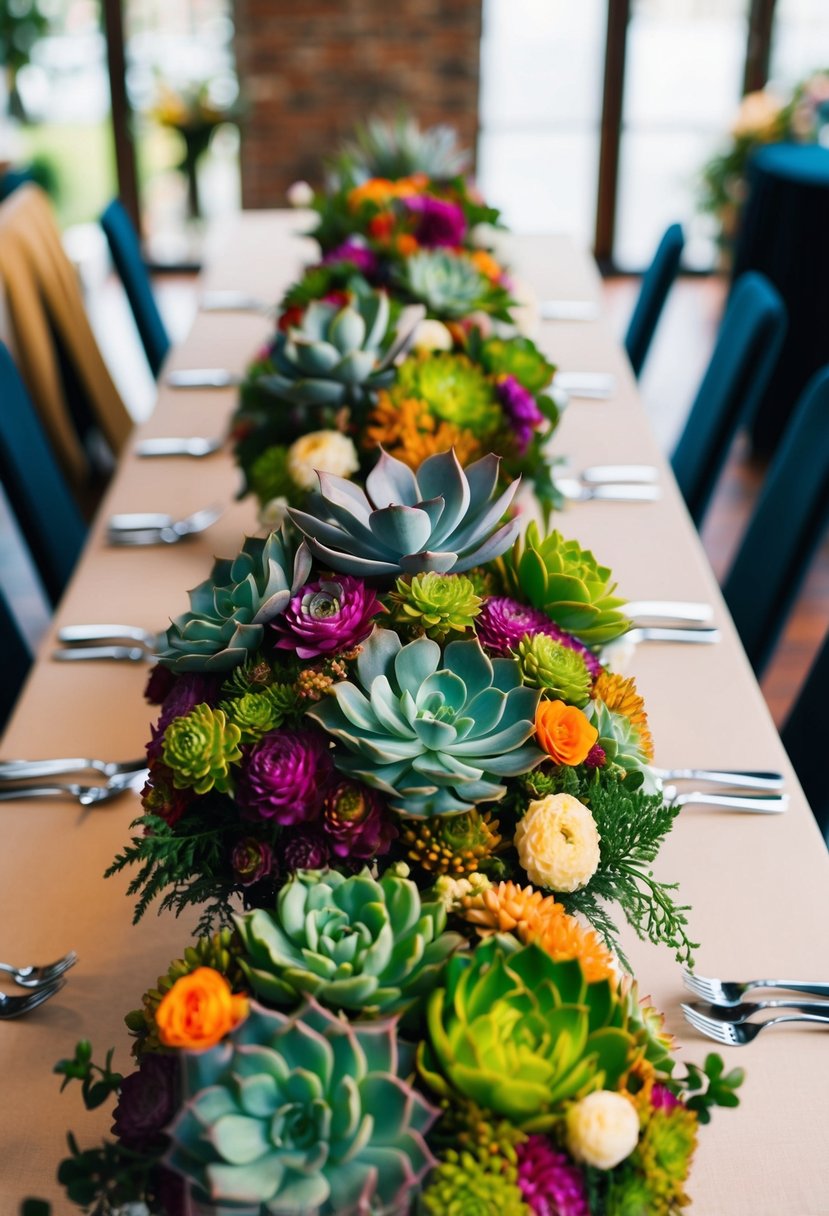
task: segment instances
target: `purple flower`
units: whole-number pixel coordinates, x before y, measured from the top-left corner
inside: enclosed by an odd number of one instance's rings
[[[137,1071],[124,1079],[120,1088],[118,1104],[115,1108],[112,1132],[127,1148],[146,1149],[160,1142],[163,1130],[176,1113],[179,1103],[179,1061],[176,1056],[145,1053]]]
[[[231,863],[235,878],[244,886],[249,886],[273,875],[277,868],[272,848],[269,844],[250,837],[245,837],[236,844],[231,855]]]
[[[177,677],[171,689],[164,698],[158,720],[151,732],[152,738],[147,747],[147,753],[150,758],[159,758],[162,750],[164,732],[173,720],[190,712],[195,706],[203,703],[214,704],[219,690],[219,682],[216,678],[199,673],[188,673]]]
[[[589,1216],[589,1206],[582,1172],[566,1155],[555,1148],[550,1140],[541,1135],[535,1134],[516,1146],[518,1166],[518,1185],[529,1208],[537,1216]]]
[[[364,640],[372,630],[372,617],[384,610],[376,595],[361,579],[343,575],[336,579],[323,579],[306,585],[292,598],[285,612],[270,627],[276,636],[275,647],[294,651],[298,658],[305,660],[352,648]]]
[[[497,394],[511,426],[520,455],[525,454],[537,430],[544,420],[543,416],[532,393],[527,389],[512,375],[506,374],[499,377],[497,384]]]
[[[605,750],[597,743],[591,747],[584,761],[585,767],[596,769],[604,767],[607,762],[607,756]]]
[[[466,220],[462,209],[458,204],[424,195],[405,198],[404,203],[407,209],[419,218],[414,234],[420,245],[427,248],[446,247],[456,247],[462,244],[467,228]]]
[[[322,831],[315,827],[308,827],[286,832],[281,838],[283,846],[282,859],[286,870],[291,872],[300,869],[320,869],[328,865],[329,855],[328,843]]]
[[[386,854],[398,833],[385,803],[376,791],[356,781],[342,780],[325,797],[323,813],[323,825],[331,851],[337,858],[365,859]]]
[[[347,240],[331,250],[323,257],[321,265],[327,265],[344,262],[352,263],[357,270],[368,278],[375,276],[379,268],[378,259],[374,252],[365,246],[353,240]]]
[[[237,782],[236,795],[238,804],[249,817],[271,820],[286,827],[317,818],[333,771],[327,737],[314,730],[289,731],[281,729],[267,732],[257,744],[246,748],[241,772]]]
[[[651,1105],[653,1109],[670,1111],[684,1104],[681,1101],[669,1088],[660,1082],[655,1082],[652,1088],[651,1095]]]
[[[560,629],[541,611],[510,598],[498,596],[487,599],[474,623],[479,642],[495,656],[506,656],[515,650],[524,635],[547,634],[563,645],[580,653],[594,679],[600,674],[602,667],[596,656],[582,643],[570,634]]]
[[[167,668],[157,663],[151,669],[145,689],[144,697],[150,704],[161,705],[176,682],[176,676]]]

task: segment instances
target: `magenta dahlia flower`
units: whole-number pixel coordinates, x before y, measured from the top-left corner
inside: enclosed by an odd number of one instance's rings
[[[294,731],[278,729],[267,733],[255,744],[246,748],[236,788],[236,799],[245,814],[253,818],[260,818],[288,826],[306,822],[318,816],[333,772],[328,740],[322,733],[311,729]]]
[[[277,868],[272,848],[269,844],[251,837],[245,837],[236,844],[231,855],[231,863],[235,878],[244,886],[248,886],[274,874]]]
[[[518,1185],[528,1206],[536,1216],[589,1216],[589,1208],[584,1180],[581,1170],[566,1155],[555,1148],[550,1140],[541,1135],[535,1134],[516,1146],[518,1169]]]
[[[374,252],[365,246],[353,240],[347,240],[331,250],[323,257],[321,265],[327,265],[345,262],[351,263],[362,274],[369,278],[376,275],[379,268],[379,262]]]
[[[338,858],[367,859],[387,853],[398,833],[385,802],[376,791],[356,781],[342,780],[327,793],[323,809],[323,825],[331,852]]]
[[[320,869],[326,866],[329,860],[328,842],[323,832],[314,825],[289,831],[282,836],[280,842],[282,846],[281,856],[285,870],[291,872],[301,869]]]
[[[336,579],[322,579],[304,586],[291,600],[286,610],[271,625],[277,648],[293,651],[302,660],[312,659],[322,655],[353,648],[368,636],[373,627],[372,618],[384,610],[375,593],[359,578],[343,575]]]
[[[458,204],[424,195],[405,198],[404,203],[409,212],[418,217],[414,234],[419,244],[425,248],[452,247],[459,246],[463,241],[467,227],[466,220],[462,209]]]
[[[176,677],[174,673],[160,664],[156,664],[151,669],[144,692],[144,697],[150,704],[159,705],[164,701],[176,682]]]
[[[516,649],[522,637],[526,635],[547,634],[563,645],[580,653],[594,680],[600,674],[602,667],[596,656],[579,640],[561,629],[540,610],[520,603],[512,598],[495,596],[487,599],[475,621],[475,630],[483,647],[496,656],[506,656]]]
[[[655,1082],[652,1088],[651,1095],[651,1105],[653,1109],[670,1111],[683,1104],[679,1098],[666,1086],[659,1082]]]
[[[512,430],[520,455],[524,455],[529,447],[537,430],[544,420],[543,416],[534,397],[514,376],[507,374],[499,377],[496,388],[497,393]]]

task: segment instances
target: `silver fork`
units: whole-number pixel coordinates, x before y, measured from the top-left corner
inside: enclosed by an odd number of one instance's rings
[[[711,627],[686,628],[653,626],[635,626],[622,636],[620,641],[637,644],[641,642],[679,642],[697,644],[712,644],[717,643],[722,639],[719,629]]]
[[[556,479],[555,485],[564,498],[570,501],[583,502],[595,500],[639,502],[653,502],[661,499],[661,490],[658,485],[639,483],[634,484],[620,483],[583,484],[576,479]]]
[[[41,985],[22,996],[10,996],[0,993],[0,1020],[7,1020],[27,1013],[51,998],[65,985],[66,981],[64,977],[60,977],[51,983]]]
[[[783,792],[784,778],[780,772],[768,771],[715,770],[683,768],[667,769],[651,767],[650,771],[660,783],[678,781],[700,781],[717,785],[749,788],[756,791]]]
[[[113,762],[91,758],[59,758],[39,760],[11,760],[0,763],[0,781],[19,781],[91,771],[99,773],[106,778],[113,778],[123,774],[134,774],[146,768],[146,756],[139,759],[125,762]]]
[[[676,786],[668,785],[662,787],[662,792],[665,802],[670,806],[702,805],[745,812],[769,814],[785,812],[788,807],[789,797],[786,793],[772,794],[751,793],[733,794],[698,790],[686,791],[679,791]]]
[[[748,1023],[737,1024],[720,1022],[712,1018],[700,1014],[691,1007],[683,1004],[682,1008],[687,1021],[702,1034],[724,1045],[731,1046],[741,1046],[752,1042],[761,1032],[769,1027],[786,1023],[811,1023],[829,1027],[829,1016],[822,1016],[815,1014],[801,1014],[783,1015],[755,1023]]]
[[[756,989],[765,989],[789,991],[821,996],[829,998],[829,982],[776,979],[756,979],[744,982],[734,981],[723,981],[717,978],[700,976],[685,969],[682,974],[684,986],[697,996],[711,1004],[730,1006],[738,1005],[749,991]]]
[[[804,1013],[818,1013],[829,1017],[829,1001],[800,1001],[792,999],[789,1000],[767,1000],[743,1002],[732,1006],[721,1006],[698,1002],[682,1004],[683,1011],[692,1011],[699,1016],[709,1018],[720,1023],[742,1024],[752,1018],[755,1014],[771,1009],[789,1009]]]
[[[79,646],[57,649],[52,652],[52,659],[59,661],[94,661],[111,660],[141,663],[153,661],[153,653],[142,646],[133,646],[103,645],[101,646]]]
[[[29,786],[5,787],[0,790],[0,801],[15,801],[33,799],[65,797],[71,797],[82,806],[90,806],[103,804],[112,800],[131,789],[139,790],[146,780],[149,771],[145,768],[132,773],[118,775],[110,779],[103,785],[93,785],[74,783],[56,783],[50,786]]]
[[[25,967],[16,967],[11,964],[0,962],[0,971],[10,975],[15,983],[23,987],[38,988],[57,979],[78,962],[78,956],[74,951],[70,951],[62,958],[51,964],[41,966],[33,965]]]
[[[122,624],[81,624],[70,626],[65,626],[58,630],[57,640],[67,645],[128,640],[139,643],[148,649],[154,651],[158,648],[159,635],[141,627]]]
[[[111,545],[136,546],[158,544],[174,544],[189,536],[205,531],[222,515],[224,509],[218,505],[201,509],[182,519],[176,521],[169,516],[148,514],[116,515],[109,520],[108,540]]]

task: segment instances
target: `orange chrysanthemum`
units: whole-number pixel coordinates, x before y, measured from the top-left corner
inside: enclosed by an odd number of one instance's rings
[[[603,702],[609,710],[620,714],[628,719],[637,730],[642,750],[648,760],[652,760],[654,755],[654,746],[643,699],[637,691],[634,677],[626,678],[618,674],[602,671],[593,688],[593,697]]]
[[[589,982],[612,978],[614,974],[612,957],[596,933],[583,927],[576,918],[568,914],[552,895],[545,896],[531,886],[522,887],[510,881],[500,883],[462,900],[461,914],[483,936],[496,932],[512,932],[524,943],[535,942],[557,961],[578,959]]]
[[[415,174],[408,177],[393,181],[382,178],[371,178],[350,190],[347,196],[347,203],[350,209],[356,211],[365,202],[369,201],[383,207],[396,198],[404,198],[421,193],[428,181],[425,174]]]
[[[436,417],[425,402],[416,398],[408,398],[399,403],[393,402],[386,391],[381,391],[364,433],[362,444],[365,449],[372,450],[380,443],[389,454],[401,460],[414,470],[429,456],[453,447],[461,464],[467,465],[483,454],[480,442],[470,431]]]
[[[406,257],[411,256],[419,250],[419,243],[414,235],[410,233],[401,233],[395,239],[395,244],[397,251],[401,256]]]
[[[233,994],[229,983],[225,976],[209,967],[201,967],[179,979],[162,999],[155,1013],[155,1018],[159,1039],[165,1046],[193,1050],[206,1050],[216,1045],[248,1015],[248,1001],[245,996]]]
[[[494,282],[498,282],[501,278],[503,273],[501,266],[493,256],[488,252],[484,250],[476,250],[469,255],[470,260],[477,270],[488,279]]]

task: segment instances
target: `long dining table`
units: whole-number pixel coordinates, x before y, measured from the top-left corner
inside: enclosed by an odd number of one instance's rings
[[[663,454],[651,433],[629,365],[600,310],[595,320],[539,323],[536,340],[562,370],[612,373],[616,388],[609,400],[570,400],[554,444],[576,470],[593,463],[657,465],[663,497],[655,503],[588,502],[568,505],[555,523],[612,567],[626,598],[708,600],[723,638],[717,645],[640,644],[629,665],[646,700],[660,765],[783,770],[791,799],[784,815],[752,815],[700,806],[683,808],[654,868],[659,878],[679,880],[702,974],[730,978],[769,976],[829,979],[829,855],[782,747]],[[24,1196],[47,1197],[57,1214],[72,1210],[55,1178],[70,1127],[86,1146],[109,1132],[109,1107],[89,1115],[72,1089],[61,1097],[52,1064],[89,1038],[99,1058],[114,1044],[116,1067],[129,1072],[129,1040],[122,1018],[189,942],[196,917],[148,914],[134,927],[126,874],[104,880],[103,871],[127,840],[140,803],[129,793],[100,808],[82,809],[66,800],[4,802],[0,808],[0,959],[44,963],[74,948],[81,958],[60,994],[28,1016],[0,1023],[0,1216],[15,1216]],[[53,662],[56,629],[65,624],[117,621],[157,629],[186,607],[186,591],[207,576],[213,555],[232,556],[258,527],[253,499],[237,499],[240,479],[228,447],[206,459],[141,459],[125,450],[71,584],[54,618],[0,748],[2,758],[80,756],[125,760],[142,756],[153,711],[143,699],[147,665],[115,662]],[[747,1069],[739,1111],[716,1111],[712,1125],[702,1128],[689,1190],[700,1216],[825,1216],[829,1211],[829,1036],[819,1028],[797,1026],[770,1030],[749,1047],[724,1049],[728,1065]],[[236,290],[275,301],[314,253],[307,214],[296,212],[246,212],[217,232],[200,288]],[[514,236],[505,240],[505,257],[535,297],[600,301],[600,281],[591,259],[564,236]],[[272,323],[265,315],[199,311],[189,337],[171,353],[165,370],[210,366],[240,372],[269,335]],[[681,969],[668,949],[643,944],[627,930],[622,937],[641,987],[663,1011],[684,1059],[702,1061],[712,1045],[683,1021]],[[134,438],[224,434],[235,403],[235,390],[174,390],[161,378],[156,409]],[[106,521],[113,512],[164,511],[177,517],[216,502],[225,512],[210,530],[176,545],[118,549],[107,544]]]

